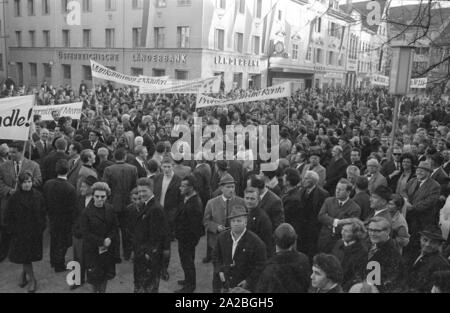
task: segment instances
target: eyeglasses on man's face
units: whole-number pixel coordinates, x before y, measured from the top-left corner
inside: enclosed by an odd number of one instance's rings
[[[94,195],[94,198],[99,199],[105,199],[108,197],[105,195]]]

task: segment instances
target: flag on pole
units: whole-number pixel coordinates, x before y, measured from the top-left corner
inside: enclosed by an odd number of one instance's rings
[[[346,26],[342,26],[341,29],[342,32],[341,37],[340,45],[339,50],[341,54],[342,51],[344,40],[346,30]]]
[[[234,29],[236,22],[237,17],[240,3],[240,0],[236,0],[234,1],[235,5],[234,14],[231,19],[229,26],[227,30],[227,44],[228,48],[233,48],[233,39]]]
[[[264,18],[263,22],[262,45],[263,51],[266,55],[269,55],[270,42],[271,38],[272,31],[275,15],[275,9],[277,4],[275,4]]]
[[[250,36],[252,32],[253,20],[253,16],[247,5],[246,6],[246,13],[245,22],[244,41],[244,46],[243,44],[244,53],[248,53],[248,46],[252,39]]]

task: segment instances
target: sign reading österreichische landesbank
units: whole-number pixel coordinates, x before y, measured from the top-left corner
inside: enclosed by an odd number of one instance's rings
[[[137,53],[133,53],[132,58],[133,62],[148,63],[169,63],[186,64],[187,62],[187,55],[185,54],[159,54],[157,53],[153,54]]]
[[[214,63],[217,64],[230,65],[239,66],[250,67],[254,67],[258,68],[260,64],[259,60],[257,59],[249,59],[238,57],[229,56],[227,57],[218,55],[220,56],[214,56]]]

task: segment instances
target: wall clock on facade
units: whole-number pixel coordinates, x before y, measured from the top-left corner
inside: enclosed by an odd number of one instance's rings
[[[284,44],[281,42],[277,42],[275,45],[275,52],[278,54],[280,54],[284,52]]]

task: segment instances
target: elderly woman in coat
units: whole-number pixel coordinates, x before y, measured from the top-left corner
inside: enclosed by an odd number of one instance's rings
[[[23,265],[23,269],[20,279],[19,287],[24,288],[30,282],[28,292],[35,293],[37,285],[33,270],[32,262],[42,261],[43,255],[43,232],[46,226],[46,213],[44,205],[44,198],[37,190],[33,189],[32,176],[30,172],[22,172],[18,178],[18,189],[13,195],[8,203],[5,215],[5,221],[6,227],[12,235],[11,247],[9,253],[9,258],[11,262]]]
[[[112,207],[105,203],[110,192],[108,185],[103,182],[97,182],[92,187],[93,201],[91,201],[82,214],[81,219],[81,226],[83,241],[83,248],[85,263],[87,270],[87,278],[89,283],[93,285],[93,293],[106,293],[107,281],[113,279],[116,273],[115,266],[115,254],[116,248],[119,243],[118,222],[117,217]]]
[[[365,245],[365,240],[367,236],[367,232],[362,221],[356,218],[350,218],[343,224],[341,233],[342,237],[336,244],[332,251],[332,253],[341,263],[343,271],[343,279],[342,286],[345,291],[349,290],[352,285],[363,280],[361,276],[364,271],[367,261],[368,251]]]

